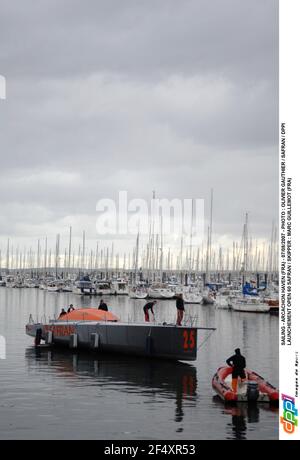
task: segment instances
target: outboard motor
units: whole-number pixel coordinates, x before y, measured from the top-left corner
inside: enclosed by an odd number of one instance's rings
[[[258,383],[254,381],[248,381],[247,386],[247,398],[249,402],[255,402],[258,400],[259,394]]]

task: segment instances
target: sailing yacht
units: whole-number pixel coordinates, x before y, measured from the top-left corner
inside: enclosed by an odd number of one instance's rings
[[[46,290],[49,292],[60,292],[61,290],[61,285],[57,282],[53,281],[53,282],[48,283]]]
[[[159,299],[173,299],[175,296],[175,292],[170,289],[166,284],[162,283],[155,283],[157,284],[152,284],[148,291],[149,295],[150,298]]]
[[[148,297],[148,291],[146,287],[142,286],[132,286],[129,290],[129,297],[132,299],[144,299]]]
[[[100,281],[96,281],[95,284],[96,294],[101,295],[110,295],[111,293],[111,284],[109,281],[101,280]]]
[[[73,289],[73,293],[81,295],[92,295],[96,293],[95,288],[92,282],[89,277],[90,276],[82,276],[84,277],[76,281],[75,282]]]
[[[199,289],[190,286],[189,288],[183,290],[183,299],[186,304],[200,304],[202,301],[203,297],[201,293],[200,294]]]
[[[25,286],[25,284],[23,278],[21,276],[17,276],[14,283],[13,283],[12,287],[17,288],[24,288]]]
[[[72,281],[70,280],[66,280],[62,285],[62,292],[73,292],[73,290]]]
[[[258,297],[254,297],[248,296],[247,295],[242,297],[242,296],[234,298],[232,301],[231,305],[233,310],[243,312],[245,312],[266,313],[270,311],[270,305],[268,305],[268,303],[263,302],[263,300]]]
[[[122,278],[118,278],[118,279],[112,281],[111,284],[111,294],[116,295],[128,295],[129,290],[128,289],[128,284],[126,280]]]

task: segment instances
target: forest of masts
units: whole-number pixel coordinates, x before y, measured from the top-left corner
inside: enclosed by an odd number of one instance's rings
[[[176,272],[250,272],[277,272],[278,262],[277,228],[273,223],[270,241],[259,242],[248,236],[247,222],[244,226],[241,242],[233,241],[231,247],[224,248],[211,244],[211,235],[208,228],[208,242],[198,247],[192,243],[192,238],[181,237],[180,247],[176,251],[165,243],[161,235],[149,235],[146,242],[141,245],[141,238],[138,234],[133,248],[127,252],[117,252],[111,242],[107,245],[102,245],[98,242],[94,242],[92,249],[91,244],[87,244],[85,231],[83,231],[82,240],[75,248],[72,239],[72,227],[70,227],[67,244],[62,244],[61,234],[57,235],[54,247],[50,245],[48,239],[37,240],[35,247],[22,248],[18,245],[14,245],[12,240],[8,239],[4,248],[0,249],[0,273],[7,273],[11,271],[59,274],[67,274],[75,272],[89,272],[96,271],[120,273],[135,270],[141,270],[148,273],[158,273],[163,271]]]

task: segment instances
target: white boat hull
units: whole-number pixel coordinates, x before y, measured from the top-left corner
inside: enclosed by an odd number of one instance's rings
[[[268,304],[262,303],[254,303],[238,301],[234,301],[233,303],[232,301],[232,309],[236,311],[245,312],[263,313],[267,313],[270,311],[270,307]]]
[[[155,299],[170,299],[174,298],[175,294],[173,291],[166,290],[162,289],[149,289],[149,297]]]
[[[98,295],[102,295],[106,296],[107,295],[111,295],[111,289],[106,289],[96,288],[96,294]]]
[[[130,291],[129,293],[129,297],[132,299],[146,299],[148,296],[148,292],[146,291]]]
[[[183,293],[183,299],[186,304],[200,304],[202,301],[202,295],[194,293]]]
[[[74,287],[72,291],[74,294],[83,295],[95,295],[95,290],[90,288],[82,288]]]

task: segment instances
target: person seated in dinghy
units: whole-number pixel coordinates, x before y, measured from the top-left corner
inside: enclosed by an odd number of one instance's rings
[[[238,378],[239,376],[243,382],[246,378],[245,368],[246,366],[246,360],[244,356],[242,356],[239,348],[235,349],[235,353],[236,354],[230,357],[226,360],[227,365],[233,368],[232,373],[232,389],[234,393],[237,393]]]
[[[102,300],[104,299],[101,299],[98,309],[99,310],[108,311],[108,307],[107,304]]]
[[[69,309],[68,307],[67,313],[69,313],[75,310],[75,307],[74,309],[73,304],[70,304]]]

